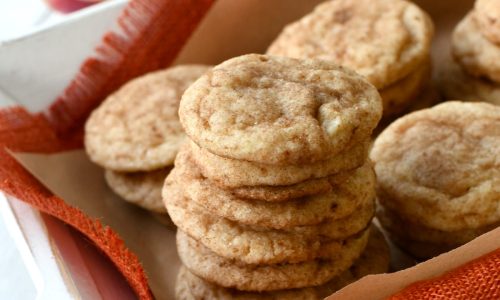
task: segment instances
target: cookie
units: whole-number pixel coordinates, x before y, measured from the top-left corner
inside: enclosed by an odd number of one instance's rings
[[[293,263],[328,256],[345,248],[344,239],[358,239],[357,234],[366,228],[374,214],[374,203],[368,203],[363,206],[360,213],[354,213],[342,219],[324,222],[316,226],[299,226],[286,230],[275,230],[254,226],[246,226],[218,216],[208,212],[203,208],[184,196],[178,186],[170,185],[168,189],[164,189],[163,197],[169,214],[178,228],[198,240],[217,255],[230,259],[236,259],[248,264],[273,264],[286,262]]]
[[[193,159],[198,166],[205,177],[227,188],[263,186],[280,186],[297,184],[308,180],[321,178],[344,171],[354,169],[361,166],[365,163],[369,148],[369,142],[366,142],[354,145],[350,148],[327,160],[311,164],[301,165],[294,165],[276,166],[226,158],[213,154],[191,142],[190,147]]]
[[[165,182],[165,189],[169,189],[171,185],[180,185],[187,197],[210,213],[245,225],[256,225],[269,228],[280,229],[293,227],[301,225],[315,225],[329,219],[333,220],[343,218],[354,212],[359,205],[373,200],[375,196],[375,176],[371,164],[368,163],[358,169],[354,170],[350,176],[344,174],[340,175],[342,183],[335,185],[335,178],[332,179],[332,186],[329,192],[282,202],[274,202],[242,199],[235,195],[229,190],[225,190],[218,187],[204,177],[197,166],[192,160],[188,151],[180,151],[176,159],[176,167]]]
[[[313,260],[305,262],[291,264],[253,265],[243,264],[237,261],[226,259],[217,255],[182,231],[177,231],[177,245],[179,257],[186,268],[195,275],[222,287],[233,288],[243,291],[270,291],[315,286],[323,284],[347,270],[360,255],[366,246],[369,234],[368,229],[361,239],[352,240],[351,251],[339,251],[326,260]]]
[[[467,101],[479,101],[488,102],[493,104],[500,105],[500,84],[495,83],[483,78],[477,78],[467,74],[458,64],[452,61],[448,61],[442,64],[445,66],[438,72],[436,80],[443,98],[450,100],[457,99],[461,99]]]
[[[105,179],[109,187],[122,198],[127,201],[148,210],[159,213],[167,213],[163,203],[161,193],[164,182],[172,167],[169,167],[149,172],[136,172],[132,173],[118,172],[109,170],[105,170]]]
[[[314,11],[298,21],[287,26],[267,50],[267,54],[306,59],[318,59],[330,61],[347,67],[362,75],[378,89],[382,89],[407,76],[429,57],[429,51],[433,34],[433,25],[429,16],[417,6],[409,1],[395,0],[337,0],[325,2],[317,6]]]
[[[481,33],[490,41],[500,45],[500,5],[498,0],[476,0],[475,2],[473,15]]]
[[[353,72],[329,62],[314,60],[301,60],[263,55],[251,54],[230,59],[215,67],[197,80],[183,95],[179,110],[180,119],[187,135],[201,147],[219,156],[256,163],[275,165],[304,164],[327,160],[353,145],[367,140],[381,118],[382,109],[380,97],[376,89],[360,76]]]
[[[417,67],[415,70],[405,77],[379,91],[383,102],[383,111],[384,117],[393,116],[399,114],[412,104],[412,102],[418,101],[417,98],[421,93],[431,77],[431,64],[428,58],[422,65]]]
[[[386,208],[377,209],[377,218],[386,230],[388,230],[392,235],[396,235],[414,241],[427,243],[448,245],[454,247],[464,244],[485,233],[499,226],[500,225],[500,221],[492,224],[477,228],[466,229],[455,231],[444,231],[430,228],[406,219],[398,213]]]
[[[379,135],[375,142],[370,157],[374,161],[377,178],[377,198],[383,206],[395,211],[406,219],[430,228],[445,231],[455,231],[482,227],[500,221],[500,107],[485,103],[470,103],[451,101],[409,114],[397,120]]]
[[[249,300],[253,299],[272,300],[287,300],[291,299],[318,300],[323,299],[329,295],[349,284],[367,275],[387,272],[389,264],[389,250],[384,238],[378,229],[373,228],[369,238],[368,243],[362,254],[349,269],[320,286],[267,292],[245,292],[234,289],[224,288],[204,280],[190,272],[187,268],[183,267],[179,271],[176,283],[176,299],[181,300]]]
[[[172,164],[180,144],[184,141],[185,136],[177,114],[179,103],[184,90],[195,80],[210,68],[206,66],[194,65],[186,65],[151,73],[132,80],[111,95],[96,109],[91,114],[85,125],[85,148],[91,160],[97,164],[107,169],[124,172],[148,171],[158,169]]]
[[[500,84],[500,45],[494,44],[488,40],[480,33],[476,23],[470,12],[456,27],[452,36],[452,53],[456,61],[472,76],[486,78]]]

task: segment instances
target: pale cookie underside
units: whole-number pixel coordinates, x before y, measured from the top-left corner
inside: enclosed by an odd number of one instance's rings
[[[476,23],[471,14],[468,14],[456,27],[452,37],[452,52],[455,59],[467,72],[473,76],[487,78],[495,82],[500,83],[500,45],[493,44],[480,33]]]
[[[500,107],[485,103],[471,103],[451,101],[430,108],[409,114],[392,123],[375,141],[371,154],[377,176],[377,195],[383,205],[404,215],[409,219],[428,227],[446,231],[453,231],[480,227],[500,220],[500,148]]]
[[[220,286],[245,291],[270,291],[315,286],[323,284],[347,270],[361,254],[368,242],[369,229],[365,234],[366,238],[356,240],[356,246],[350,251],[343,251],[327,260],[313,260],[301,263],[268,265],[245,265],[232,260],[225,259],[215,254],[198,242],[181,231],[177,232],[177,247],[180,258],[184,265],[194,274]]]
[[[225,288],[209,282],[193,274],[185,267],[181,267],[177,278],[176,287],[176,296],[178,300],[251,300],[255,299],[268,300],[290,300],[288,299],[318,300],[322,299],[349,284],[367,275],[387,272],[389,265],[389,250],[384,238],[380,231],[372,227],[372,231],[366,247],[362,254],[349,269],[320,286],[264,292],[249,292],[239,291],[235,289]]]
[[[358,1],[344,0],[326,1],[317,6],[314,11],[296,22],[288,25],[268,49],[267,54],[299,58],[321,59],[334,62],[352,69],[364,76],[379,89],[386,87],[411,73],[420,64],[428,57],[433,33],[433,24],[428,15],[418,7],[410,2],[397,0],[364,0]]]
[[[185,136],[177,114],[179,103],[184,90],[197,78],[208,70],[207,66],[190,65],[176,67],[151,73],[132,80],[111,95],[96,109],[91,114],[85,125],[85,148],[92,161],[107,169],[125,172],[148,171],[158,169],[172,164],[179,147],[184,140]]]
[[[373,203],[366,203],[359,213],[354,213],[342,219],[323,223],[316,226],[301,226],[286,230],[276,230],[253,226],[245,226],[221,217],[208,213],[192,201],[186,198],[178,186],[171,185],[168,189],[164,189],[163,197],[169,214],[176,225],[217,254],[228,259],[236,259],[249,264],[293,262],[299,262],[322,257],[328,257],[346,247],[344,239],[357,239],[356,235],[367,227],[374,213]]]
[[[170,167],[154,171],[146,172],[137,172],[133,173],[117,172],[109,170],[105,170],[105,178],[108,185],[113,191],[125,200],[148,210],[159,213],[167,213],[163,203],[161,193],[164,182],[171,169]]]
[[[335,155],[356,143],[365,141],[379,122],[382,111],[381,99],[376,89],[360,76],[353,72],[326,61],[304,60],[253,54],[232,58],[215,67],[191,85],[183,95],[179,111],[179,116],[187,134],[199,145],[220,156],[271,165],[306,164],[324,160]]]
[[[190,144],[190,149],[193,158],[205,177],[222,185],[228,188],[265,185],[268,186],[279,186],[296,184],[307,180],[321,178],[344,171],[353,169],[359,167],[365,163],[369,147],[369,141],[364,142],[354,145],[350,148],[327,160],[311,164],[301,165],[295,165],[277,166],[262,164],[258,164],[246,161],[225,158],[211,153],[192,142]]]
[[[303,225],[311,225],[318,224],[328,219],[335,220],[348,216],[362,203],[371,202],[375,195],[375,175],[369,163],[343,176],[340,184],[332,186],[331,191],[321,194],[280,202],[272,202],[242,199],[235,195],[229,190],[220,189],[210,181],[203,177],[199,169],[189,156],[189,152],[181,150],[176,159],[176,168],[172,171],[165,184],[165,189],[176,184],[182,187],[187,197],[213,214],[239,223],[277,229],[288,228]]]

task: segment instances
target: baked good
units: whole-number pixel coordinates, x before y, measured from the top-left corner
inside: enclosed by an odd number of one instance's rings
[[[130,173],[107,170],[105,172],[105,179],[109,187],[122,198],[127,201],[148,210],[159,213],[167,213],[162,198],[161,193],[164,182],[172,167],[168,167],[154,171],[146,172],[138,172]]]
[[[483,78],[476,78],[466,73],[457,63],[450,60],[443,63],[444,67],[442,69],[437,75],[437,84],[443,97],[448,100],[461,99],[465,101],[469,101],[476,102],[480,101],[500,105],[500,84],[488,80]]]
[[[485,78],[500,84],[500,46],[491,42],[482,35],[471,12],[456,26],[452,36],[452,54],[456,61],[465,69],[467,73],[473,76]]]
[[[222,189],[203,176],[191,157],[189,151],[180,151],[176,159],[176,167],[165,182],[165,189],[169,190],[172,185],[177,185],[183,188],[185,196],[210,213],[242,224],[259,226],[277,229],[289,228],[302,225],[314,225],[328,220],[337,220],[352,214],[363,203],[371,202],[375,197],[375,176],[371,164],[367,163],[363,166],[347,174],[341,174],[336,178],[331,178],[330,191],[319,194],[277,202],[271,201],[250,200],[240,198],[230,190]]]
[[[377,196],[381,204],[404,216],[410,220],[431,228],[447,231],[481,227],[496,222],[500,219],[500,107],[485,103],[469,103],[450,101],[436,106],[409,114],[399,119],[389,126],[375,141],[371,154],[377,176]]]
[[[360,76],[353,72],[329,62],[316,60],[302,60],[264,55],[249,54],[230,59],[215,67],[200,78],[187,89],[182,98],[179,110],[180,119],[187,134],[199,146],[218,156],[258,163],[274,165],[305,164],[327,160],[353,145],[366,140],[376,126],[381,117],[382,110],[381,101],[376,89]]]
[[[493,43],[500,44],[500,5],[498,0],[476,0],[474,7],[474,16],[479,28],[481,33],[489,40]]]
[[[99,107],[92,112],[85,125],[85,148],[91,160],[95,163],[107,169],[123,172],[149,171],[165,167],[172,164],[180,144],[184,141],[185,136],[177,114],[180,99],[183,92],[194,80],[207,71],[210,67],[197,65],[184,65],[150,73],[130,81],[108,97]]]
[[[193,159],[200,169],[203,175],[218,184],[228,188],[242,187],[269,186],[280,186],[297,184],[308,180],[321,178],[344,171],[351,170],[361,166],[365,163],[368,152],[370,146],[368,141],[363,141],[326,160],[310,164],[305,164],[277,166],[227,158],[216,155],[205,149],[200,147],[193,142],[190,142],[190,149]]]
[[[317,6],[314,11],[294,23],[288,25],[269,47],[267,53],[273,55],[277,55],[290,57],[328,60],[347,67],[362,75],[378,89],[382,89],[412,73],[415,69],[427,59],[433,34],[433,25],[428,15],[417,6],[409,1],[399,0],[337,0],[325,2]]]
[[[179,186],[171,185],[164,189],[163,198],[169,214],[177,227],[199,241],[218,255],[230,259],[237,259],[248,264],[272,264],[286,262],[299,262],[330,255],[344,247],[344,239],[358,239],[357,235],[368,226],[374,214],[374,207],[373,202],[369,202],[360,207],[360,212],[351,214],[340,220],[328,220],[315,226],[299,226],[284,230],[273,230],[268,228],[256,226],[246,226],[208,212],[189,199],[185,197]]]
[[[190,237],[181,231],[177,232],[177,245],[179,256],[185,267],[194,274],[220,286],[228,288],[235,288],[242,291],[271,291],[321,285],[347,270],[360,255],[366,246],[368,239],[368,230],[365,234],[363,239],[354,240],[351,251],[340,251],[325,260],[312,260],[300,263],[287,264],[255,265],[250,265],[218,256],[212,252],[201,243]]]
[[[176,299],[181,300],[230,300],[228,299],[241,300],[259,299],[268,300],[286,300],[291,299],[318,300],[322,299],[349,284],[367,275],[387,272],[389,265],[389,249],[381,232],[372,225],[372,231],[366,247],[362,254],[349,269],[325,283],[319,286],[266,292],[245,292],[234,289],[220,287],[191,273],[186,267],[182,267],[178,274],[176,285]]]

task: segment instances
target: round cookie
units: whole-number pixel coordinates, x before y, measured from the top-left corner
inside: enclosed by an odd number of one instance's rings
[[[475,21],[471,14],[468,14],[456,27],[452,36],[452,53],[456,61],[470,74],[476,77],[482,77],[487,78],[495,82],[500,83],[500,45],[494,44],[488,40],[480,33]]]
[[[344,239],[359,239],[358,234],[366,228],[374,214],[374,203],[368,203],[361,208],[361,212],[352,214],[342,219],[326,222],[316,226],[300,226],[287,230],[275,230],[254,226],[246,226],[209,213],[189,199],[185,198],[178,186],[170,185],[168,189],[164,189],[163,197],[169,214],[177,227],[202,243],[218,255],[230,259],[236,259],[248,264],[270,264],[286,262],[293,263],[323,257],[328,257],[345,248]]]
[[[443,97],[450,100],[455,99],[462,99],[466,101],[472,101],[476,102],[479,101],[488,102],[493,104],[500,105],[500,85],[485,79],[473,77],[469,75],[456,63],[452,61],[446,61],[441,71],[437,75],[437,84]]]
[[[354,145],[350,148],[327,160],[305,165],[295,165],[275,166],[244,161],[226,158],[213,154],[205,149],[201,148],[193,142],[189,143],[193,159],[198,166],[205,177],[227,188],[245,187],[252,186],[276,186],[291,185],[313,179],[321,178],[344,171],[354,169],[361,166],[365,163],[369,148],[369,142],[368,141]]]
[[[431,64],[429,58],[422,65],[417,67],[415,70],[405,77],[385,88],[379,91],[383,102],[383,112],[384,118],[396,115],[402,112],[414,102],[418,96],[419,96],[431,77]]]
[[[215,67],[197,80],[183,95],[179,110],[180,119],[187,134],[200,146],[217,155],[234,159],[273,165],[303,164],[322,161],[336,155],[350,146],[367,140],[381,118],[382,109],[380,97],[376,89],[360,76],[353,72],[329,62],[314,60],[300,60],[289,58],[250,54],[230,59]]]
[[[485,103],[468,103],[452,101],[409,114],[397,120],[379,135],[374,144],[371,154],[377,176],[377,198],[383,206],[397,212],[406,219],[430,228],[445,231],[454,231],[477,228],[500,221],[500,107]]]
[[[287,26],[271,45],[268,50],[267,54],[306,59],[320,59],[334,62],[352,69],[362,75],[378,89],[382,89],[403,78],[409,74],[429,56],[429,51],[433,34],[433,25],[429,16],[417,6],[409,1],[393,0],[336,0],[325,2],[317,6],[314,11],[298,21]]]
[[[473,13],[475,20],[479,27],[481,32],[487,39],[493,43],[500,44],[500,5],[498,0],[476,0],[474,7],[474,13]]]
[[[432,244],[442,244],[456,247],[466,243],[483,234],[499,226],[500,225],[500,221],[495,223],[484,226],[478,228],[466,229],[455,231],[444,231],[430,228],[406,219],[397,213],[387,208],[382,208],[377,210],[377,218],[386,230],[387,229],[391,234],[406,238],[406,239],[419,242],[424,242]]]
[[[225,288],[209,282],[191,273],[187,268],[183,267],[179,271],[176,283],[176,299],[181,300],[249,300],[253,299],[272,300],[287,300],[291,299],[318,300],[323,299],[329,295],[349,284],[367,275],[387,272],[389,265],[389,251],[388,246],[383,236],[379,230],[372,226],[372,231],[366,247],[362,254],[349,269],[325,283],[319,286],[266,292],[249,292],[239,291],[235,289]]]
[[[171,185],[180,185],[189,199],[213,214],[243,224],[278,229],[288,228],[303,225],[313,225],[318,224],[328,219],[333,220],[343,218],[354,212],[360,204],[372,201],[375,197],[375,176],[371,164],[368,163],[352,172],[349,176],[342,174],[342,183],[332,187],[329,192],[282,202],[274,202],[240,199],[228,190],[220,189],[210,181],[203,177],[199,169],[189,156],[189,151],[180,151],[176,159],[176,167],[167,178],[164,188],[168,190]]]
[[[115,193],[128,202],[132,203],[148,210],[159,213],[166,213],[166,209],[162,200],[162,189],[165,179],[172,168],[168,167],[154,171],[146,172],[135,172],[133,173],[117,172],[109,170],[105,170],[105,179],[108,185],[113,191]]]
[[[181,231],[177,231],[177,247],[179,256],[183,264],[190,272],[222,287],[233,288],[243,291],[271,291],[321,285],[348,269],[361,254],[368,243],[369,229],[364,234],[365,238],[352,241],[351,251],[341,251],[332,256],[327,260],[313,260],[301,263],[265,265],[246,265],[234,260],[229,260],[219,256],[212,252],[202,244]]]
[[[91,160],[97,164],[107,169],[124,172],[149,171],[165,167],[172,164],[179,147],[186,137],[178,118],[178,108],[181,97],[186,88],[200,76],[207,71],[210,67],[197,65],[186,65],[155,72],[137,78],[129,82],[112,94],[96,109],[91,114],[85,125],[85,148]]]

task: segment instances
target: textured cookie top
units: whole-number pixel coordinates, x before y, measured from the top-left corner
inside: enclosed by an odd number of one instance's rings
[[[482,35],[474,19],[470,13],[458,24],[453,33],[452,40],[452,54],[456,61],[470,74],[477,77],[483,77],[498,83],[500,83],[500,46],[492,43]]]
[[[205,66],[190,65],[186,66],[180,66],[148,74],[131,81],[112,94],[91,114],[85,126],[85,144],[86,150],[91,160],[107,169],[129,172],[154,170],[172,164],[180,144],[185,138],[177,113],[181,97],[186,88],[209,68]]]
[[[268,49],[267,54],[299,58],[307,58],[322,59],[334,62],[352,69],[364,76],[374,85],[380,89],[394,82],[408,74],[429,55],[429,50],[433,33],[433,24],[427,14],[418,7],[410,2],[402,0],[336,0],[326,2],[317,6],[314,11],[296,22],[288,25]]]
[[[496,0],[476,0],[474,8],[474,15],[482,34],[488,39],[492,42],[500,45],[500,1]]]
[[[322,61],[302,60],[251,54],[231,59],[217,66],[213,70],[208,72],[187,89],[182,98],[179,115],[187,134],[199,145],[220,156],[266,164],[282,165],[287,164],[307,163],[324,160],[338,153],[351,144],[366,140],[380,119],[382,110],[380,97],[375,88],[358,75],[332,63]]]
[[[377,195],[381,203],[409,220],[431,228],[447,231],[481,227],[500,220],[500,107],[485,103],[466,103],[453,101],[406,115],[390,125],[376,140],[371,153],[378,181]]]

